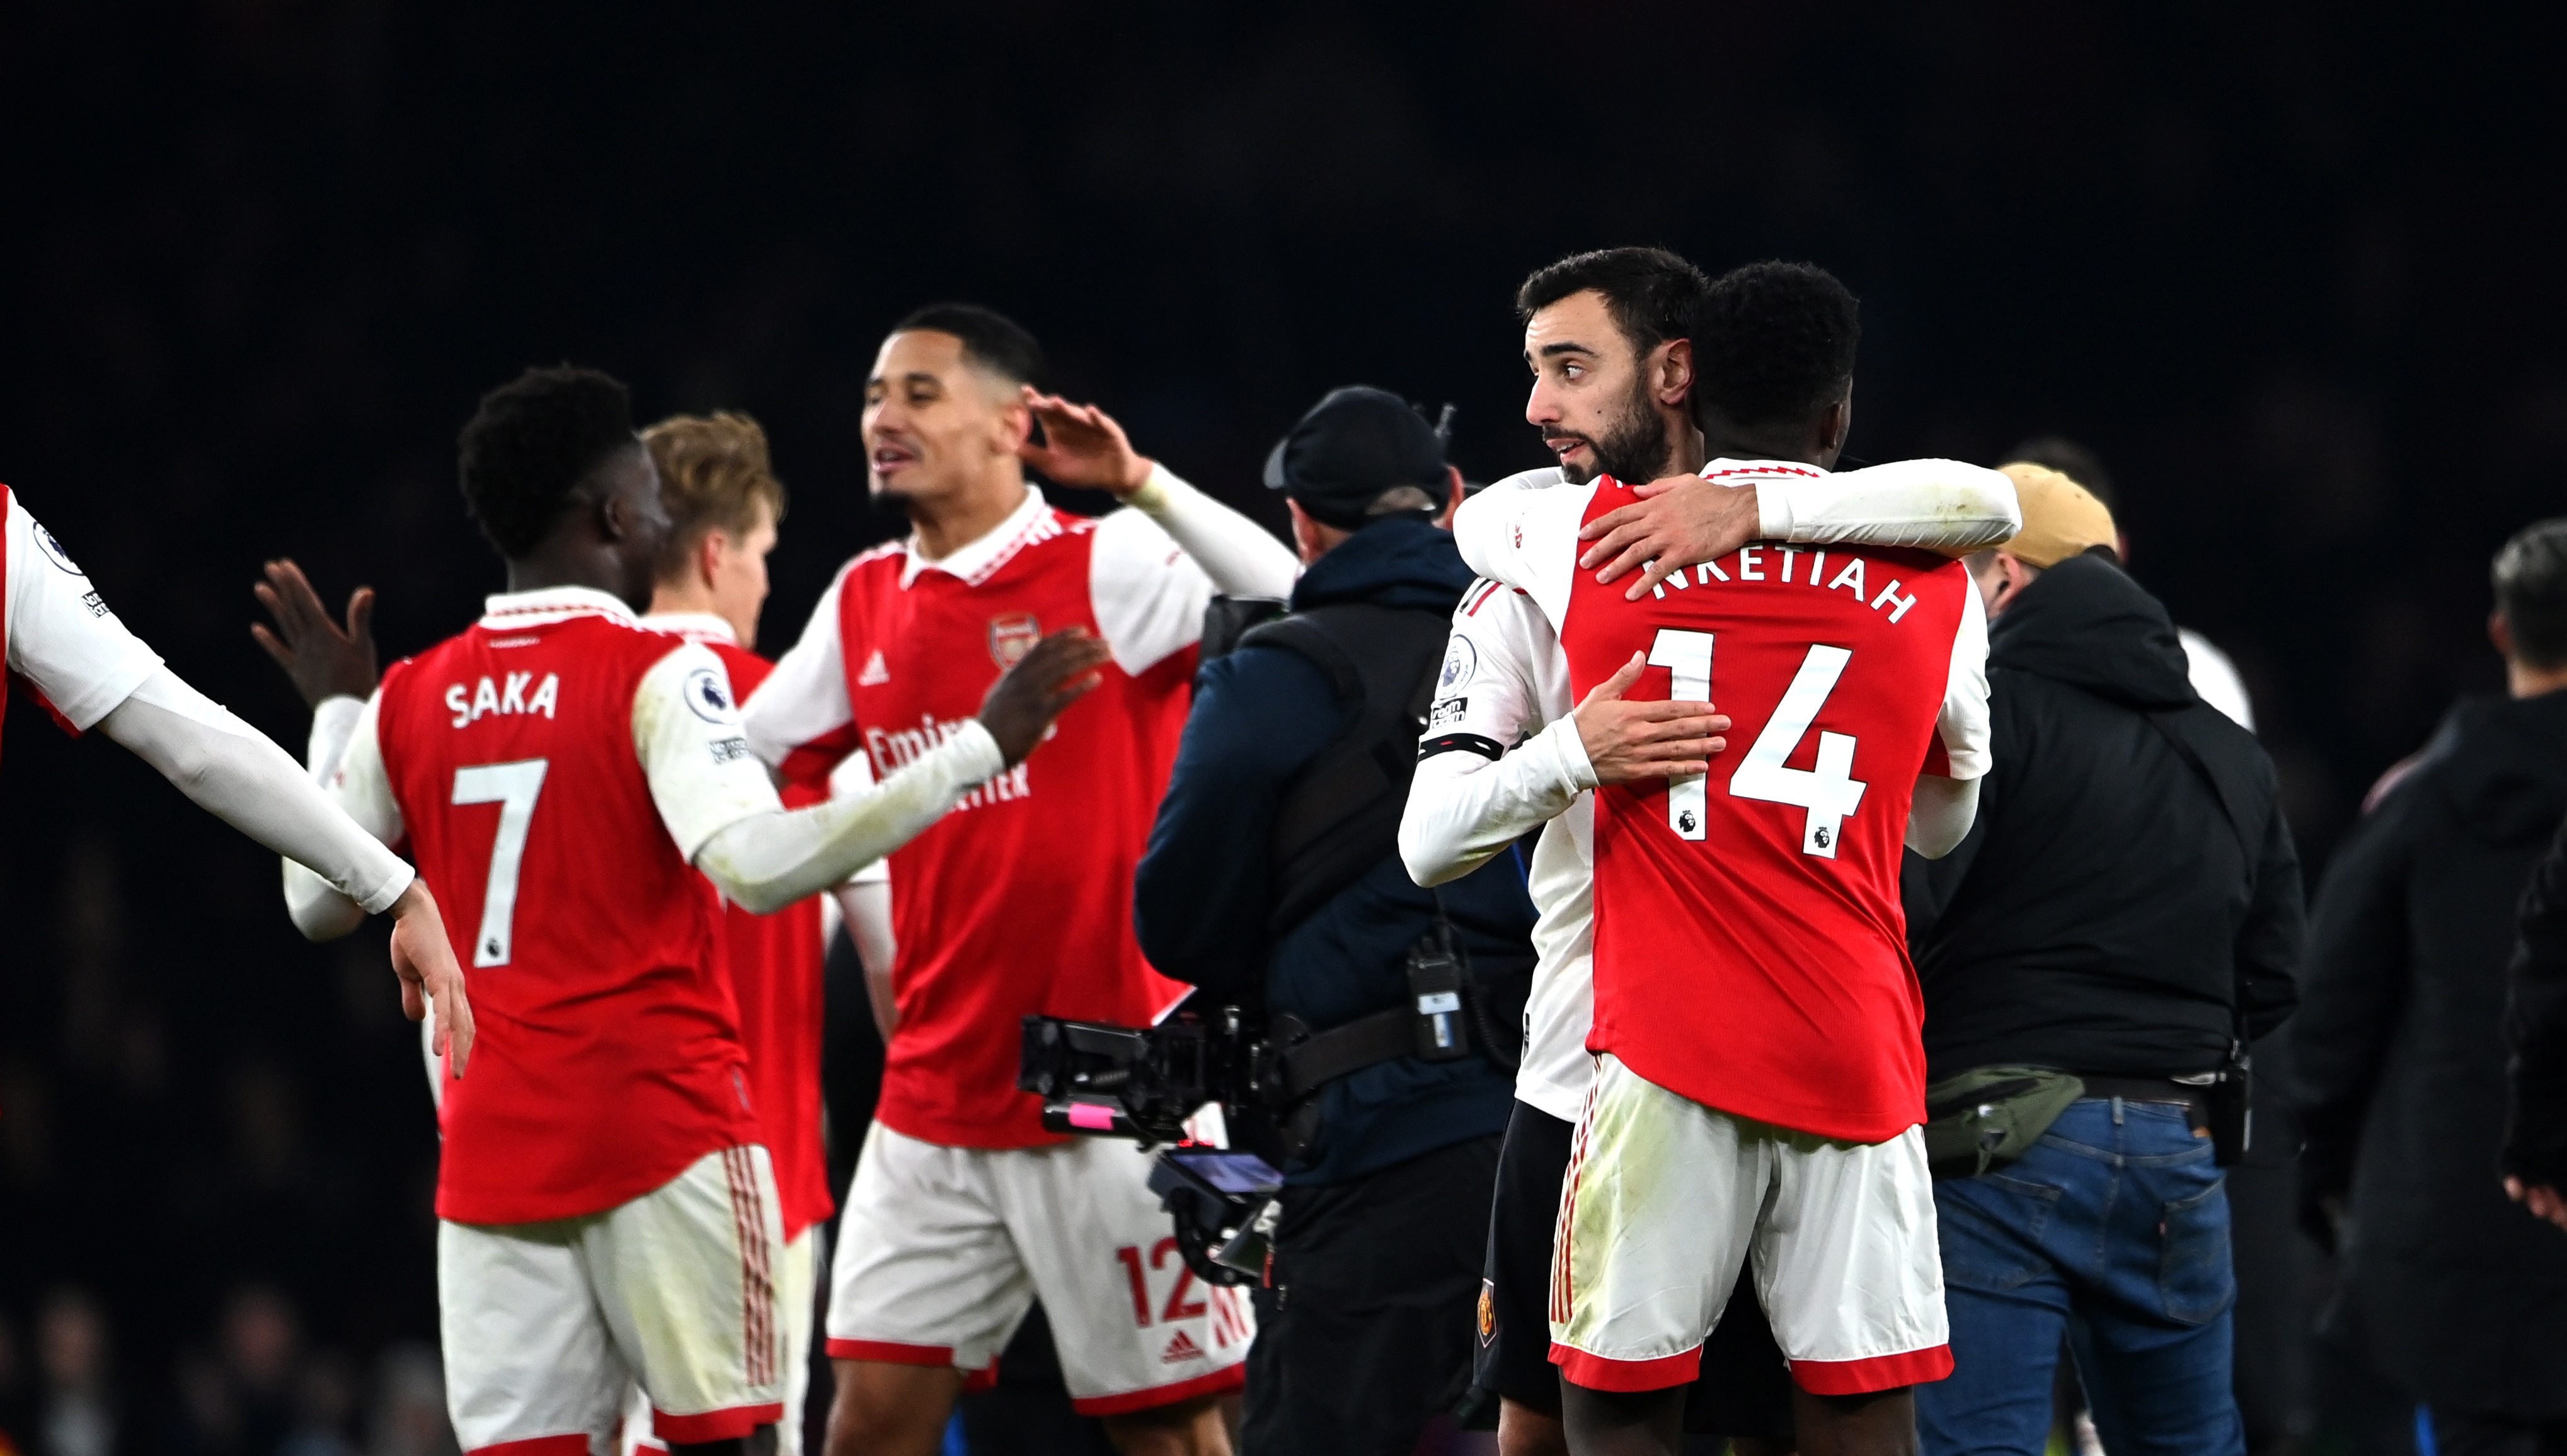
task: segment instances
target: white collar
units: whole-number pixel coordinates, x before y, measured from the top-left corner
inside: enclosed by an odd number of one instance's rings
[[[733,646],[737,645],[736,633],[726,619],[714,614],[698,612],[647,613],[640,619],[641,625],[654,630],[682,636],[694,641],[714,641]]]
[[[1025,535],[1047,517],[1049,508],[1040,491],[1028,483],[1022,503],[993,529],[940,559],[930,560],[920,554],[915,532],[903,545],[904,559],[900,584],[906,590],[924,570],[936,569],[976,585],[1014,553]]]
[[[492,594],[485,598],[485,613],[479,625],[496,630],[544,625],[586,615],[602,615],[629,625],[636,624],[638,619],[627,604],[613,594],[593,588],[577,586],[563,586],[520,592]]]

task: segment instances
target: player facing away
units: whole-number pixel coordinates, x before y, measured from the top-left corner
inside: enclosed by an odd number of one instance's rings
[[[1027,753],[1104,658],[1102,645],[1063,632],[1037,645],[991,692],[981,713],[863,795],[788,811],[742,739],[727,672],[714,652],[639,624],[670,524],[623,386],[593,370],[535,369],[486,396],[460,437],[461,484],[472,513],[508,565],[508,584],[473,627],[387,672],[342,746],[319,742],[333,795],[383,841],[405,840],[467,898],[450,912],[488,989],[481,1057],[440,1102],[438,1283],[449,1413],[464,1451],[570,1455],[606,1449],[628,1382],[648,1392],[658,1435],[676,1450],[733,1450],[780,1415],[782,1380],[774,1292],[783,1229],[732,1008],[719,899],[772,912],[841,881]],[[288,870],[288,902],[308,934],[339,929],[346,907],[334,892]],[[288,655],[315,668],[346,650],[348,639],[283,620]]]
[[[824,901],[815,896],[764,916],[725,901],[722,927],[751,1099],[774,1171],[784,1242],[775,1277],[784,1388],[783,1412],[775,1427],[778,1456],[800,1453],[823,1224],[835,1208],[827,1182],[820,1071],[823,1024]],[[667,419],[643,431],[671,520],[644,625],[704,646],[722,661],[735,695],[748,700],[773,667],[753,650],[768,585],[766,565],[787,500],[761,427],[743,414],[719,413]],[[627,1410],[627,1436],[656,1443],[646,1402]],[[788,807],[818,802],[826,792],[790,784],[780,794]]]
[[[274,742],[183,682],[113,614],[77,563],[4,484],[0,487],[0,707],[12,676],[26,681],[55,722],[76,734],[95,728],[150,764],[193,802],[333,887],[360,914],[390,913],[395,920],[390,952],[408,1016],[421,1020],[433,1003],[437,1019],[432,1035],[460,1074],[473,1042],[473,1024],[462,978],[426,879],[326,800]]]
[[[1579,702],[1569,694],[1569,667],[1549,621],[1524,591],[1484,581],[1459,606],[1400,835],[1404,860],[1419,883],[1438,884],[1474,870],[1530,832],[1542,833],[1529,865],[1538,961],[1514,1110],[1500,1161],[1481,1315],[1476,1383],[1501,1395],[1500,1443],[1505,1456],[1549,1456],[1566,1450],[1548,1322],[1549,1279],[1561,1187],[1590,1082],[1592,792],[1596,786],[1703,773],[1731,725],[1702,704],[1625,698],[1610,680]],[[1533,382],[1526,412],[1562,463],[1500,481],[1464,508],[1457,530],[1512,529],[1506,514],[1526,490],[1680,472],[1631,515],[1666,518],[1711,559],[1759,537],[1807,544],[1846,541],[1921,546],[1951,557],[2009,536],[2019,523],[2012,488],[2001,473],[1946,461],[1918,461],[1841,473],[1810,469],[1709,488],[1695,473],[1707,460],[1760,459],[1795,447],[1694,419],[1699,382],[1748,339],[1694,336],[1706,291],[1746,287],[1768,270],[1753,265],[1712,284],[1683,259],[1657,248],[1623,247],[1571,255],[1529,275],[1517,298]],[[1792,1386],[1753,1298],[1731,1301],[1706,1345],[1685,1413],[1686,1429],[1731,1435],[1743,1453],[1790,1447]]]
[[[978,306],[938,305],[909,316],[883,342],[867,387],[864,427],[874,504],[911,520],[910,538],[860,555],[845,567],[745,715],[751,747],[798,779],[861,747],[877,773],[901,767],[942,739],[996,675],[1041,633],[1073,625],[1093,632],[1112,652],[1093,700],[1061,724],[1039,758],[991,782],[891,858],[895,999],[881,1101],[847,1198],[832,1265],[827,1336],[837,1378],[828,1456],[932,1453],[968,1374],[987,1371],[1037,1296],[1052,1325],[1069,1394],[1126,1451],[1225,1451],[1215,1397],[1240,1387],[1253,1322],[1241,1291],[1203,1288],[1186,1270],[1133,1144],[1046,1134],[1036,1098],[1015,1089],[1021,1018],[1029,1013],[1144,1025],[1186,994],[1145,965],[1131,930],[1132,883],[1186,717],[1203,609],[1215,589],[1239,596],[1286,596],[1296,564],[1283,543],[1134,451],[1111,419],[1041,394],[1037,345],[1014,323]],[[1131,506],[1091,520],[1052,509],[1024,477],[1027,461],[1059,483],[1108,488]]]
[[[1504,496],[1456,533],[1474,567],[1526,593],[1558,634],[1572,696],[1664,698],[1728,718],[1727,751],[1700,771],[1601,786],[1593,798],[1593,1076],[1559,1209],[1550,1313],[1569,1449],[1579,1452],[1674,1451],[1681,1393],[1743,1263],[1751,1269],[1792,1373],[1801,1450],[1912,1452],[1912,1384],[1949,1372],[1930,1186],[1922,1150],[1921,1014],[1897,897],[1901,845],[1939,856],[1966,833],[1986,759],[1985,622],[1960,565],[1937,553],[1846,543],[1754,542],[1659,581],[1636,600],[1578,566],[1580,528],[1621,507],[1630,493],[1609,474],[1586,484]],[[1714,484],[1757,484],[1816,473],[1837,457],[1850,414],[1854,301],[1823,270],[1769,263],[1722,279],[1697,322],[1696,410],[1706,435],[1763,457],[1713,460],[1702,473]]]

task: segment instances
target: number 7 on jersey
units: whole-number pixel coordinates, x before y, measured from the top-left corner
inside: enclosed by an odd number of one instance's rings
[[[549,764],[541,758],[456,768],[450,803],[457,806],[497,802],[501,805],[487,875],[481,924],[475,940],[473,964],[476,968],[507,965],[511,954],[514,911],[523,855],[531,819]]]
[[[1851,650],[1814,643],[1765,726],[1731,777],[1727,789],[1733,797],[1804,807],[1804,854],[1835,859],[1844,819],[1855,811],[1867,785],[1850,776],[1856,743],[1854,735],[1821,730],[1814,769],[1787,768],[1786,761],[1810,729],[1852,659]],[[1660,628],[1654,637],[1647,662],[1671,669],[1671,699],[1709,702],[1715,633]],[[1705,837],[1706,775],[1690,775],[1668,780],[1668,823],[1681,839],[1699,841]]]

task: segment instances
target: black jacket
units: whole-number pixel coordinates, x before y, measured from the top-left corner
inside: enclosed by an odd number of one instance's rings
[[[2160,604],[2108,560],[2079,556],[2046,571],[1991,625],[1992,770],[1982,787],[1977,821],[1961,846],[1939,863],[1909,856],[1905,884],[1910,940],[1923,990],[1929,1079],[1992,1063],[2130,1075],[2182,1075],[2218,1067],[2234,1035],[2233,1008],[2242,992],[2250,1035],[2260,1036],[2290,1015],[2304,923],[2296,852],[2279,811],[2268,811],[2251,857],[2211,786],[2150,722],[2148,713],[2181,714],[2186,734],[2271,810],[2277,779],[2254,736],[2197,700],[2170,620]]]
[[[1340,704],[1328,679],[1314,664],[1286,648],[1251,645],[1204,666],[1168,789],[1136,877],[1135,924],[1143,953],[1162,974],[1223,994],[1245,991],[1263,973],[1268,1007],[1322,1030],[1407,1003],[1407,952],[1433,924],[1435,898],[1410,880],[1389,836],[1373,869],[1274,940],[1264,934],[1270,900],[1269,846],[1276,809],[1296,775],[1346,728],[1356,705]],[[1512,1073],[1482,1053],[1433,1065],[1410,1057],[1350,1072],[1324,1089],[1318,1144],[1288,1171],[1294,1184],[1337,1183],[1469,1138],[1503,1133],[1512,1104]],[[1294,589],[1294,610],[1356,601],[1450,615],[1473,576],[1444,530],[1404,518],[1366,526],[1315,562]],[[1514,856],[1503,856],[1440,891],[1480,984],[1520,987],[1531,978],[1534,910]],[[1499,1029],[1514,1032],[1518,1019],[1501,1013]]]
[[[2505,1036],[2511,1055],[2511,1090],[2502,1160],[2505,1171],[2537,1184],[2567,1191],[2567,824],[2538,863],[2518,910],[2519,937],[2511,970]]]
[[[2315,910],[2306,1003],[2289,1031],[2308,1141],[2302,1168],[2304,1196],[2349,1195],[2343,1236],[2345,1306],[2382,1371],[2424,1402],[2466,1412],[2545,1418],[2567,1413],[2567,1237],[2507,1201],[2499,1186],[2498,1147],[2505,1103],[2505,1056],[2500,1030],[2518,896],[2567,804],[2567,693],[2529,700],[2467,702],[2454,711],[2421,762],[2391,789],[2337,851]]]

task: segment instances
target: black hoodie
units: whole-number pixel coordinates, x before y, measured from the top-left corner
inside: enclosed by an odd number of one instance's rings
[[[2107,559],[2079,556],[2042,573],[1991,626],[1992,770],[1982,787],[1977,822],[1961,846],[1939,863],[1908,856],[1905,886],[1910,942],[1922,986],[1929,1080],[1983,1065],[2025,1064],[2120,1075],[2172,1076],[2216,1068],[2233,1038],[2241,997],[2250,1038],[2269,1031],[2289,1015],[2305,924],[2296,853],[2279,811],[2265,812],[2261,841],[2250,855],[2212,787],[2147,718],[2151,712],[2179,715],[2185,734],[2234,781],[2252,785],[2269,811],[2277,785],[2271,763],[2252,735],[2197,700],[2173,627],[2163,607]]]
[[[2386,791],[2334,855],[2312,918],[2306,1005],[2288,1031],[2308,1141],[2301,1167],[2303,1199],[2344,1198],[2340,1304],[2378,1369],[2419,1400],[2460,1411],[2535,1420],[2567,1416],[2567,1238],[2508,1201],[2499,1186],[2499,1144],[2504,1124],[2506,1051],[2501,1033],[2508,964],[2516,948],[2516,902],[2567,806],[2567,692],[2527,699],[2465,702],[2456,707],[2415,766]]]

